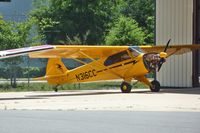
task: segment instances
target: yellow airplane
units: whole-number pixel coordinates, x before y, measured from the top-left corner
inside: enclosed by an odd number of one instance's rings
[[[11,50],[0,51],[0,58],[8,58],[10,57],[28,54],[30,58],[49,58],[48,63],[46,69],[46,74],[44,77],[36,78],[39,80],[47,80],[49,84],[56,85],[60,85],[68,83],[76,83],[96,81],[102,80],[106,80],[123,79],[121,86],[121,90],[123,93],[127,93],[131,92],[132,87],[130,82],[134,79],[144,83],[149,86],[152,92],[159,92],[160,88],[160,84],[156,79],[151,82],[145,77],[148,73],[159,71],[162,65],[166,60],[170,56],[174,54],[177,55],[192,51],[200,48],[200,45],[179,45],[169,46],[169,40],[166,46],[97,46],[75,45],[46,45],[15,49]],[[82,65],[76,68],[70,70],[70,69],[66,67],[62,60],[64,58],[69,58],[74,60],[82,64]]]

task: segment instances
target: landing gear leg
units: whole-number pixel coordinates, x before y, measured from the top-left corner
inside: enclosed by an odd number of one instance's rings
[[[149,86],[151,91],[154,92],[159,92],[160,90],[160,84],[157,80],[153,80],[151,83],[145,76],[140,76],[142,77],[135,77],[136,80],[137,78],[137,80],[142,82]]]
[[[122,81],[121,88],[122,93],[130,93],[132,88],[132,86],[128,83],[124,81],[123,83]]]
[[[151,82],[150,89],[153,93],[154,92],[159,92],[160,90],[160,84],[157,80],[154,80]]]

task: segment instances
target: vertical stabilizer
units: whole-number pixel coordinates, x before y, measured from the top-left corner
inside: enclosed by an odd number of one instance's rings
[[[65,66],[61,59],[62,58],[50,58],[49,60],[48,58],[48,63],[46,69],[46,76],[45,76],[47,81],[49,82],[47,83],[53,84],[57,84],[57,85],[65,83],[66,79],[66,74],[68,70]]]
[[[48,62],[46,70],[46,76],[55,75],[60,75],[64,74],[67,70],[67,69],[61,60],[61,58],[52,58],[48,59]]]

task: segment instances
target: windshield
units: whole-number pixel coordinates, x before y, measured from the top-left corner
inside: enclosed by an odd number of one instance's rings
[[[140,52],[134,48],[132,47],[130,48],[129,49],[133,57],[136,57],[142,53]]]

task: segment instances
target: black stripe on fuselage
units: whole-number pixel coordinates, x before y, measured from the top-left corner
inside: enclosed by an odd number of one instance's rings
[[[112,69],[123,66],[123,65],[127,65],[133,63],[131,64],[136,64],[138,62],[135,60],[127,62],[126,63],[117,65],[109,68],[110,69]],[[105,69],[97,71],[97,73],[99,73],[107,70],[109,69]]]
[[[103,70],[99,70],[99,71],[96,72],[98,73],[103,72]]]
[[[130,61],[125,63],[123,64],[126,65],[133,63],[133,61]]]
[[[111,69],[116,68],[122,66],[122,64],[118,65],[108,68]]]

